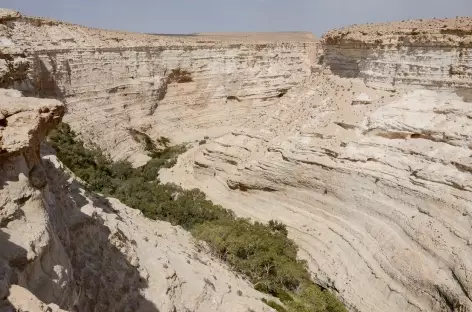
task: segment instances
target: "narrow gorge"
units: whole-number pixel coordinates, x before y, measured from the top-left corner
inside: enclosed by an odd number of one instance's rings
[[[96,144],[116,160],[127,160],[139,168],[151,159],[146,143],[168,138],[174,144],[184,143],[189,147],[174,167],[160,170],[159,179],[188,189],[199,188],[215,203],[256,221],[279,220],[287,226],[289,236],[299,247],[299,258],[306,260],[313,281],[334,293],[350,311],[472,311],[472,18],[439,19],[353,26],[327,32],[320,40],[308,33],[246,34],[201,34],[185,36],[169,36],[100,30],[38,18],[26,17],[14,11],[0,10],[0,88],[0,136],[0,245],[4,251],[0,258],[0,294],[14,303],[17,298],[30,298],[31,305],[45,308],[31,311],[57,311],[74,306],[80,311],[151,311],[152,304],[164,311],[273,311],[259,299],[266,297],[216,259],[199,250],[188,233],[165,222],[149,220],[117,200],[87,192],[41,140],[63,118],[86,144]],[[101,278],[110,288],[97,290]],[[87,285],[73,285],[78,281],[87,281]]]

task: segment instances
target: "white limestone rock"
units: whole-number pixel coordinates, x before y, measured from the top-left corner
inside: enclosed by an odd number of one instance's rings
[[[472,284],[469,273],[472,268],[471,230],[472,184],[470,148],[471,132],[470,105],[454,93],[419,90],[412,92],[399,92],[391,98],[390,92],[376,91],[365,86],[361,81],[337,78],[332,76],[317,76],[292,91],[293,97],[281,101],[278,109],[248,124],[244,131],[235,131],[187,152],[174,168],[161,173],[161,181],[178,183],[187,188],[199,187],[214,201],[233,210],[239,215],[265,221],[276,218],[288,225],[290,236],[300,245],[301,253],[317,281],[338,291],[339,295],[355,309],[362,311],[440,311],[451,309],[470,312]],[[378,95],[379,100],[369,105],[350,105],[352,91]]]
[[[33,18],[24,18],[6,23],[12,45],[6,52],[13,54],[13,49],[21,49],[32,62],[28,76],[14,86],[29,94],[59,98],[64,101],[68,109],[65,119],[86,141],[93,141],[109,152],[114,159],[127,159],[140,166],[146,154],[143,142],[137,142],[130,133],[130,128],[145,133],[155,140],[162,136],[171,138],[173,144],[203,139],[208,130],[216,135],[226,133],[231,128],[272,107],[285,92],[310,75],[311,65],[319,46],[313,35],[301,34],[281,34],[254,36],[227,35],[223,36],[204,34],[193,36],[166,36],[139,34],[93,29],[70,24]],[[188,80],[169,79],[174,69],[188,72]],[[235,97],[239,101],[227,101]]]
[[[2,8],[0,8],[0,21],[8,21],[16,19],[21,17],[21,14],[18,12],[13,10]]]
[[[155,139],[166,135],[175,143],[211,137],[206,144],[193,148],[179,159],[177,166],[161,173],[161,181],[179,183],[186,188],[199,187],[213,200],[243,216],[261,220],[277,219],[288,225],[290,234],[300,247],[300,257],[306,260],[315,280],[336,292],[355,311],[472,311],[471,248],[472,236],[471,153],[472,39],[470,18],[442,19],[359,26],[329,32],[320,44],[306,37],[289,40],[244,39],[240,36],[204,35],[192,37],[169,37],[97,30],[64,23],[30,18],[20,18],[5,22],[9,38],[3,52],[20,58],[24,52],[31,65],[26,75],[19,75],[12,86],[35,95],[58,97],[66,103],[69,112],[65,118],[84,139],[97,143],[116,159],[127,158],[139,164],[146,160],[143,144],[134,139],[129,129],[137,130]],[[64,250],[74,250],[81,256],[69,258],[73,268],[83,268],[81,260],[92,256],[106,245],[108,256],[96,261],[100,268],[111,266],[110,276],[120,275],[120,270],[110,264],[118,257],[131,277],[131,286],[123,279],[100,288],[103,292],[96,295],[99,269],[76,270],[79,280],[88,281],[89,292],[57,287],[57,281],[50,282],[55,294],[42,293],[37,286],[22,282],[36,297],[78,302],[84,307],[99,304],[103,311],[124,306],[134,307],[163,293],[150,290],[170,286],[178,291],[159,298],[163,308],[181,307],[180,298],[188,299],[190,308],[197,309],[198,291],[208,277],[201,266],[194,270],[174,258],[192,248],[180,232],[168,239],[182,243],[182,248],[161,241],[150,229],[170,226],[128,215],[133,212],[110,199],[110,204],[123,219],[75,186],[74,199],[53,191],[42,197],[27,183],[30,163],[21,158],[5,171],[20,183],[8,190],[17,197],[28,190],[33,212],[25,211],[26,219],[16,214],[17,206],[7,197],[10,203],[4,215],[20,225],[10,232],[15,243],[35,239],[37,248],[9,249],[8,255],[21,264],[40,258],[57,235]],[[40,208],[40,198],[48,199],[48,211],[65,210],[60,214],[53,214],[55,233],[44,230],[47,218]],[[232,296],[226,305],[214,305],[212,299],[206,300],[200,309],[243,309]],[[168,279],[150,271],[165,260],[176,264]],[[184,84],[169,78],[176,68],[190,72]],[[69,279],[67,258],[59,257],[61,282]],[[150,281],[149,293],[136,286],[139,275]],[[131,233],[137,224],[149,241],[160,244],[156,251],[140,233]],[[369,105],[351,105],[361,93],[363,99],[370,98]],[[61,189],[64,184],[53,185],[58,176],[51,176],[46,188]],[[223,285],[215,284],[214,298],[222,298]],[[113,297],[119,287],[130,288],[126,296]],[[196,279],[195,283],[181,283],[182,276]],[[259,303],[256,295],[248,290],[250,302]],[[27,231],[28,220],[37,220],[32,226],[35,231]],[[148,260],[151,251],[162,259]],[[3,284],[11,283],[11,274],[6,274]],[[136,271],[138,264],[149,272]],[[106,226],[96,227],[104,218]],[[215,270],[226,276],[215,263]],[[131,243],[135,234],[137,245]]]
[[[370,98],[368,94],[364,93],[360,93],[352,102],[352,105],[367,105],[372,103],[372,99]]]
[[[0,130],[0,310],[41,312],[54,311],[138,311],[146,312],[171,311],[231,311],[245,312],[249,309],[256,311],[274,311],[260,300],[266,296],[254,290],[251,284],[241,277],[231,272],[230,268],[212,256],[204,246],[196,243],[188,232],[164,222],[148,220],[138,211],[124,205],[115,199],[101,197],[85,191],[79,181],[75,180],[60,162],[49,147],[42,145],[40,154],[40,143],[48,131],[60,121],[64,112],[64,105],[55,100],[18,97],[16,92],[0,90],[0,111],[3,115]]]

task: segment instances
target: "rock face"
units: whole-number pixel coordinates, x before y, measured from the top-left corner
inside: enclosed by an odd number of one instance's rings
[[[172,170],[161,176],[162,181],[180,182],[185,187],[200,187],[214,200],[244,216],[261,220],[278,219],[289,226],[291,235],[302,249],[302,257],[308,260],[309,266],[318,281],[336,290],[355,309],[362,311],[435,311],[471,309],[470,292],[471,246],[471,161],[469,145],[470,105],[453,94],[439,94],[432,91],[417,91],[400,95],[386,101],[378,100],[370,107],[349,105],[349,100],[334,109],[329,99],[336,93],[347,98],[353,93],[340,91],[347,81],[325,77],[337,91],[314,87],[303,96],[289,99],[281,109],[262,121],[263,129],[250,128],[228,134],[190,152]],[[295,112],[288,102],[300,104]],[[279,122],[287,126],[280,129]]]
[[[158,222],[147,219],[138,211],[125,206],[115,199],[108,199],[86,192],[79,183],[68,174],[47,146],[40,147],[40,143],[47,131],[60,121],[64,112],[64,105],[55,100],[24,98],[18,92],[2,90],[0,94],[0,194],[0,311],[56,311],[141,311],[145,312],[170,311],[249,311],[273,311],[259,299],[265,296],[256,292],[248,282],[232,273],[223,264],[209,256],[204,246],[198,246],[191,239],[190,233],[164,222]]]
[[[293,86],[309,76],[311,64],[316,55],[317,45],[312,35],[299,35],[302,41],[289,40],[287,34],[273,35],[264,41],[257,37],[226,36],[224,41],[217,35],[176,36],[172,37],[97,30],[69,24],[32,18],[20,17],[4,22],[0,37],[4,49],[9,55],[26,56],[29,65],[28,78],[13,80],[16,88],[38,96],[59,98],[67,104],[68,112],[65,119],[75,129],[80,131],[84,139],[95,141],[108,150],[114,158],[128,158],[137,164],[141,164],[148,159],[143,152],[143,145],[130,135],[135,130],[145,133],[153,139],[163,136],[172,137],[175,143],[200,139],[211,130],[214,136],[227,132],[229,126],[233,127],[259,114],[270,107]]]
[[[292,41],[285,36],[263,41],[259,35],[225,37],[220,34],[185,37],[169,37],[94,30],[58,22],[24,17],[14,13],[0,14],[3,85],[44,97],[57,97],[67,103],[66,119],[83,137],[101,145],[116,158],[128,157],[138,165],[146,160],[142,145],[131,133],[148,134],[153,140],[163,135],[177,142],[211,137],[205,143],[191,149],[179,159],[177,166],[161,174],[160,180],[179,183],[185,187],[199,187],[214,201],[234,210],[237,214],[260,220],[278,219],[288,225],[291,237],[298,243],[316,281],[336,291],[353,311],[472,311],[472,167],[471,148],[472,119],[471,92],[472,84],[471,19],[431,20],[360,26],[331,31],[323,37],[322,46],[303,35]],[[254,309],[258,294],[244,289],[244,301],[225,294],[226,288],[205,274],[190,268],[198,259],[179,271],[180,264],[162,276],[150,270],[165,264],[171,252],[194,254],[187,235],[162,223],[148,221],[112,200],[95,199],[71,182],[56,185],[57,176],[50,176],[58,166],[51,154],[42,161],[50,166],[43,172],[28,165],[9,166],[15,191],[23,195],[30,171],[34,172],[31,184],[42,190],[67,188],[75,191],[69,197],[48,196],[48,208],[42,219],[51,221],[53,231],[46,231],[39,221],[31,225],[36,229],[18,237],[40,237],[33,247],[13,239],[22,249],[9,252],[3,285],[20,284],[45,303],[55,303],[62,308],[72,303],[83,309],[96,305],[103,310],[162,304],[165,309],[180,308],[180,297],[193,305],[189,308],[204,311],[231,309],[241,302]],[[53,257],[58,271],[50,283],[55,292],[45,294],[27,283],[25,271],[55,236],[64,257]],[[121,262],[118,281],[99,280],[96,274],[119,256]],[[153,231],[161,227],[171,241],[184,242],[152,250],[152,244],[165,245]],[[13,211],[25,199],[9,196],[11,219],[19,218],[26,225],[25,217]],[[94,259],[101,245],[107,248],[95,267],[86,267],[83,259]],[[159,264],[147,262],[150,249],[155,256],[165,249]],[[151,290],[165,285],[165,298],[153,297]],[[205,278],[214,285],[215,293],[201,292],[192,297],[194,287],[214,290]],[[126,290],[127,296],[115,297],[116,287]],[[71,279],[90,284],[69,287]],[[219,273],[236,283],[237,279],[228,273]],[[192,276],[182,284],[180,276]],[[88,288],[104,292],[80,292]],[[81,268],[70,273],[69,266]],[[25,202],[40,198],[32,195]]]
[[[361,77],[366,84],[374,87],[393,90],[398,87],[441,89],[456,90],[460,92],[467,92],[468,99],[472,99],[472,40],[472,23],[470,18],[419,20],[391,23],[353,26],[331,31],[323,36],[325,61],[334,74],[344,77]]]
[[[10,284],[18,284],[37,294],[44,302],[67,305],[74,300],[73,289],[70,283],[71,266],[64,249],[57,236],[52,230],[49,222],[48,211],[43,201],[44,195],[47,191],[47,177],[41,162],[39,152],[40,142],[44,135],[61,120],[65,110],[63,105],[55,100],[41,100],[30,98],[21,98],[20,92],[6,91],[2,90],[0,94],[0,111],[2,115],[0,124],[0,244],[2,252],[0,258],[0,294],[2,299],[7,298]]]
[[[323,46],[326,69],[319,71],[285,95],[276,108],[230,132],[190,151],[180,160],[177,166],[161,175],[162,180],[181,183],[185,187],[200,187],[214,200],[244,216],[261,220],[278,219],[289,226],[291,235],[303,250],[301,256],[307,260],[316,280],[336,291],[355,311],[472,311],[472,217],[471,105],[467,93],[472,83],[470,49],[471,36],[457,29],[457,36],[451,28],[441,40],[430,34],[428,46],[398,47],[381,47],[374,43],[378,30],[387,43],[395,28],[395,23],[392,28],[369,26],[370,31],[360,37],[364,28],[334,31],[324,36]],[[416,65],[415,81],[391,84],[402,74],[391,72],[391,68],[413,68],[412,59]],[[461,74],[450,79],[444,76],[450,64],[457,64],[463,69]],[[444,47],[447,38],[454,38],[449,47]],[[466,23],[466,19],[459,19],[458,26]],[[421,23],[411,22],[418,30]],[[347,34],[336,40],[338,33]],[[440,57],[435,64],[430,60]]]

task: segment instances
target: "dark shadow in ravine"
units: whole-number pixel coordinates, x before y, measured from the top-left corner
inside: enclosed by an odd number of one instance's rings
[[[119,244],[121,249],[132,248],[135,242],[129,239],[119,230],[110,231],[100,216],[95,214],[89,215],[84,213],[80,210],[92,202],[95,207],[101,208],[105,212],[111,214],[115,212],[107,199],[99,195],[82,191],[84,188],[78,181],[70,180],[70,176],[60,169],[56,168],[51,161],[43,157],[43,163],[47,175],[50,195],[54,198],[54,206],[49,208],[49,216],[55,230],[67,252],[74,270],[74,278],[77,285],[78,295],[74,309],[78,311],[120,311],[159,312],[156,306],[141,295],[141,290],[145,289],[148,285],[147,281],[140,276],[137,265],[132,263],[110,240],[114,240]]]
[[[59,238],[71,261],[78,298],[71,306],[60,306],[66,310],[92,312],[114,311],[119,312],[159,312],[156,306],[141,295],[141,290],[148,287],[147,281],[140,276],[137,266],[133,265],[122,252],[111,243],[109,239],[114,239],[124,246],[132,245],[135,241],[128,241],[127,237],[118,231],[112,233],[99,216],[90,216],[81,212],[81,208],[89,204],[89,199],[97,207],[101,208],[108,213],[115,213],[106,198],[93,194],[82,195],[80,190],[82,186],[76,181],[68,181],[70,177],[46,159],[43,163],[47,177],[48,188],[44,191],[49,192],[47,209],[52,228]],[[34,91],[27,92],[22,89],[24,96],[36,96],[42,98],[52,98],[64,101],[63,89],[56,82],[57,77],[55,71],[56,65],[52,52],[48,54],[53,70],[49,71],[44,61],[36,55],[30,55],[34,60],[34,79],[28,78],[25,83],[32,86]],[[26,250],[22,250],[8,240],[9,236],[0,228],[0,284],[2,288],[2,279],[12,264],[2,258],[7,247],[23,255],[15,260],[13,266],[27,266],[27,262],[23,263],[21,259],[26,259]],[[14,311],[7,299],[0,297],[0,312],[9,311]],[[18,181],[17,175],[12,177],[0,177],[0,191],[10,181]],[[5,263],[5,271],[1,265]],[[13,280],[12,284],[17,283]]]
[[[463,101],[470,103],[472,103],[472,89],[468,88],[457,88],[456,90],[456,94],[461,97],[462,97]]]
[[[26,265],[27,251],[22,247],[10,241],[10,235],[6,233],[4,228],[0,228],[0,299],[0,312],[11,312],[16,311],[8,299],[9,291],[9,285],[14,284],[18,282],[14,270],[15,267],[21,270]]]
[[[2,172],[2,175],[0,175],[0,191],[2,191],[6,185],[10,182],[18,182],[19,180],[18,174],[13,170],[15,162],[11,160],[11,155],[0,155],[0,172]]]

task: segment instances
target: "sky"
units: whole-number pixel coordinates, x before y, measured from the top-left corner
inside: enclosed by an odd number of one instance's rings
[[[472,16],[472,0],[231,0],[66,0],[0,0],[0,7],[18,10],[23,14],[50,18],[93,27],[151,33],[174,33],[179,34],[203,32],[294,31],[309,31],[319,36],[329,29],[355,24],[386,21],[395,21],[413,18]]]

